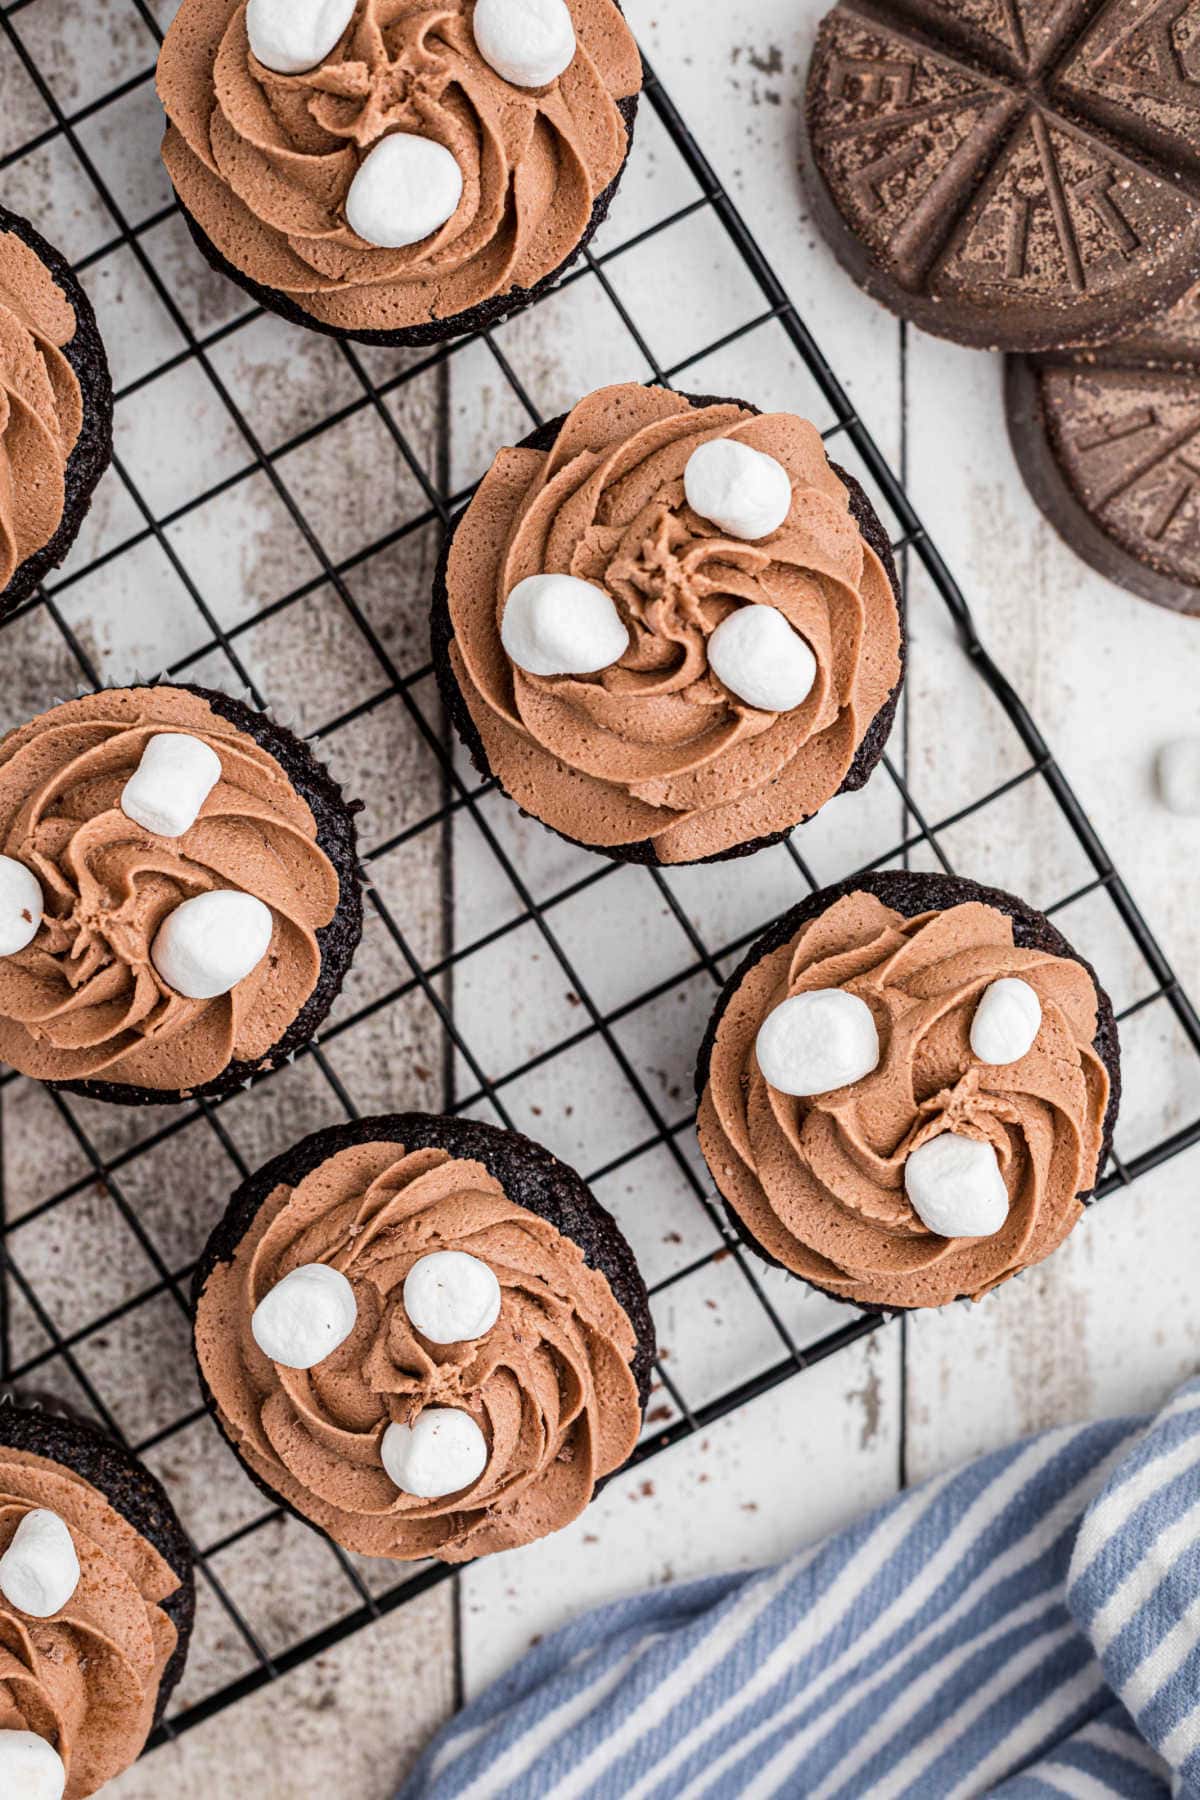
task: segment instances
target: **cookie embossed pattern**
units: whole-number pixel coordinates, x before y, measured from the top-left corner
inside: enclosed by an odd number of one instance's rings
[[[1200,289],[1192,289],[1165,317],[1150,320],[1135,335],[1091,353],[1048,353],[1035,357],[1009,357],[1006,368],[1006,408],[1012,445],[1030,492],[1069,545],[1100,573],[1142,597],[1182,613],[1200,613]]]
[[[903,317],[931,332],[977,347],[1027,351],[1107,342],[1172,306],[1200,273],[1200,32],[1190,7],[1175,0],[1040,3],[1036,0],[903,0],[886,8],[845,0],[822,22],[807,84],[808,174],[816,215],[836,254],[857,282]]]

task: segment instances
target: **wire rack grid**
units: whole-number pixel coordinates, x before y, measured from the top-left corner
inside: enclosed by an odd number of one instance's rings
[[[123,1116],[0,1076],[4,1139],[3,1378],[74,1399],[175,1482],[211,1491],[233,1479],[191,1383],[186,1343],[190,1268],[226,1192],[268,1153],[317,1123],[426,1102],[532,1131],[574,1156],[631,1233],[648,1274],[660,1336],[682,1336],[683,1295],[699,1297],[692,1359],[663,1353],[640,1462],[871,1331],[877,1323],[804,1295],[747,1256],[725,1222],[693,1146],[685,1072],[717,983],[772,914],[801,894],[862,867],[956,867],[959,839],[979,845],[1012,799],[1037,795],[1081,875],[1044,905],[1076,916],[1100,899],[1139,972],[1122,1019],[1168,1009],[1168,1031],[1200,1058],[1200,1019],[1027,710],[981,646],[966,601],[893,472],[660,82],[648,71],[638,147],[654,170],[551,296],[517,322],[407,358],[325,345],[343,377],[337,399],[273,442],[229,373],[228,348],[261,328],[294,357],[298,337],[231,292],[217,324],[200,322],[164,273],[154,245],[179,221],[173,199],[147,207],[113,178],[95,125],[131,104],[152,110],[153,59],[164,22],[144,0],[118,0],[128,60],[79,104],[45,65],[47,0],[15,0],[0,12],[0,46],[28,98],[29,130],[0,155],[0,194],[40,157],[66,156],[104,221],[75,263],[84,281],[121,257],[172,329],[168,347],[117,382],[116,506],[104,535],[83,539],[63,571],[4,624],[5,642],[46,705],[71,672],[83,688],[135,675],[122,650],[95,639],[89,609],[112,573],[153,552],[193,622],[186,650],[167,658],[166,674],[246,689],[256,703],[303,702],[327,643],[285,650],[273,664],[262,648],[315,604],[337,621],[366,689],[309,732],[318,753],[336,758],[367,722],[382,726],[389,758],[403,741],[421,755],[420,801],[398,825],[365,834],[362,864],[378,975],[349,993],[316,1044],[245,1097]],[[958,671],[976,705],[989,695],[1017,753],[971,794],[918,793],[906,770],[911,705],[867,794],[838,804],[836,829],[806,828],[783,847],[722,871],[636,871],[552,845],[471,772],[451,742],[424,654],[411,655],[358,580],[375,558],[405,557],[415,589],[428,588],[429,548],[468,496],[507,418],[520,436],[557,406],[555,387],[530,347],[576,305],[576,393],[616,374],[777,402],[763,371],[808,395],[834,455],[862,477],[893,528],[894,546],[966,650]],[[176,1735],[314,1656],[445,1576],[437,1564],[401,1571],[346,1555],[314,1537],[327,1561],[308,1612],[285,1618],[247,1603],[241,1581],[283,1516],[248,1487],[214,1528],[201,1502],[183,1510],[198,1558],[201,1625],[215,1645],[153,1741]],[[230,612],[197,568],[187,528],[251,484],[304,549],[302,571]],[[381,514],[349,549],[298,476],[305,453],[332,433],[366,425],[389,446],[409,507],[394,523]],[[239,448],[234,467],[206,463],[185,495],[166,493],[140,462],[136,422],[163,384],[194,374]],[[688,331],[651,315],[656,258],[689,242],[699,279],[738,297],[674,362],[657,347]],[[549,1022],[506,1061],[493,1022],[496,970],[555,988]],[[127,1347],[150,1314],[183,1372],[166,1406],[127,1405]],[[1100,1190],[1107,1193],[1200,1139],[1200,1116],[1152,1117],[1136,1146],[1116,1156]],[[493,395],[493,415],[465,479],[455,444],[454,408],[475,389]],[[587,931],[624,930],[635,913],[654,918],[650,940],[631,939],[616,981],[589,962]],[[417,1045],[400,1077],[346,1051],[367,1028],[410,1017],[385,1043]],[[646,1208],[622,1208],[622,1195],[658,1181],[666,1230],[642,1241]],[[622,347],[591,380],[582,376],[599,309]],[[87,1288],[65,1286],[59,1248],[89,1230]],[[578,1115],[591,1111],[626,1120],[623,1139],[594,1150]],[[150,1198],[179,1184],[189,1226],[163,1228]],[[730,1321],[717,1358],[703,1347],[715,1281]],[[209,1172],[201,1207],[189,1184],[197,1168]],[[416,926],[410,902],[421,883],[428,904]]]

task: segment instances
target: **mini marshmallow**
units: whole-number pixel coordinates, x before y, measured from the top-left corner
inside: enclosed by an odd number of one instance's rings
[[[377,247],[402,248],[430,237],[455,214],[463,192],[462,172],[453,154],[439,142],[410,133],[394,132],[376,142],[363,159],[350,184],[345,204],[347,222],[364,241]]]
[[[354,15],[356,0],[248,0],[245,17],[250,49],[261,64],[278,74],[297,74],[318,66],[335,47]]]
[[[1038,1036],[1042,1018],[1041,1002],[1036,990],[1023,979],[1013,977],[998,979],[990,984],[979,1001],[970,1027],[970,1045],[973,1055],[988,1065],[1001,1065],[1015,1062],[1027,1054]]]
[[[761,539],[775,532],[787,520],[792,498],[791,480],[785,468],[774,458],[735,438],[714,438],[699,446],[690,456],[684,472],[685,497],[693,510],[730,536],[745,540]]]
[[[80,1566],[70,1530],[58,1515],[46,1509],[36,1509],[23,1516],[0,1560],[0,1592],[8,1602],[22,1612],[40,1619],[48,1618],[59,1612],[74,1594],[80,1578]]]
[[[755,708],[776,713],[788,712],[805,701],[817,676],[817,661],[807,641],[791,626],[779,610],[766,604],[750,604],[733,611],[718,625],[708,640],[708,662],[714,673],[739,698]]]
[[[27,1730],[0,1730],[0,1794],[24,1800],[62,1800],[66,1784],[66,1769],[59,1754],[46,1740]]]
[[[543,574],[524,578],[508,594],[501,622],[501,642],[510,659],[527,673],[545,676],[594,673],[614,663],[628,650],[629,634],[609,593],[589,582],[567,574]]]
[[[907,1156],[904,1172],[905,1189],[914,1211],[931,1232],[946,1238],[982,1238],[994,1235],[1005,1224],[1009,1209],[1008,1195],[994,1148],[986,1142],[947,1131],[926,1141]]]
[[[271,910],[258,898],[230,888],[206,892],[183,902],[163,919],[151,946],[151,960],[165,982],[186,998],[208,999],[227,993],[256,967],[269,948],[273,926]]]
[[[299,1370],[312,1369],[339,1347],[353,1332],[357,1319],[357,1305],[352,1285],[342,1272],[326,1264],[310,1263],[293,1269],[270,1289],[256,1306],[251,1321],[252,1334],[260,1350],[277,1365]]]
[[[576,39],[571,14],[564,0],[477,0],[473,18],[473,31],[478,50],[490,67],[507,82],[522,88],[542,87],[557,79],[568,68],[576,52]]]
[[[26,865],[6,855],[0,855],[0,956],[11,956],[23,949],[32,941],[41,925],[44,908],[44,898],[39,881]]]
[[[429,1341],[439,1344],[459,1343],[481,1337],[494,1327],[501,1309],[501,1288],[495,1273],[487,1263],[468,1253],[456,1251],[433,1252],[419,1259],[408,1272],[403,1289],[404,1305],[411,1324]]]
[[[459,1492],[471,1486],[483,1472],[489,1459],[486,1437],[472,1416],[454,1408],[425,1408],[412,1425],[390,1423],[381,1440],[381,1456],[386,1473],[401,1491],[422,1499],[434,1499]]]
[[[1200,737],[1174,739],[1162,746],[1157,756],[1157,776],[1161,799],[1168,810],[1182,816],[1200,816]]]
[[[803,1097],[829,1092],[863,1078],[877,1068],[881,1054],[878,1033],[872,1011],[862,999],[841,989],[809,990],[787,998],[766,1017],[757,1035],[755,1049],[760,1071],[770,1086],[783,1093]]]
[[[137,769],[125,784],[119,804],[124,815],[156,835],[177,839],[194,824],[204,802],[222,775],[220,756],[202,740],[185,733],[161,733],[148,739]]]

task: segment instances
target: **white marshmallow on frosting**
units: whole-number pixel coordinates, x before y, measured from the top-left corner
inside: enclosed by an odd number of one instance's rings
[[[783,1093],[803,1098],[826,1093],[864,1078],[878,1066],[880,1055],[878,1032],[872,1012],[862,998],[837,988],[806,991],[787,998],[767,1016],[757,1034],[755,1052],[761,1074],[770,1086]]]
[[[365,155],[351,182],[345,202],[346,219],[354,232],[366,242],[377,247],[403,248],[432,236],[455,214],[463,192],[463,175],[454,155],[439,142],[412,133],[394,132],[377,141]]]
[[[351,1283],[342,1272],[326,1264],[310,1263],[293,1269],[262,1297],[251,1317],[251,1331],[258,1346],[269,1359],[284,1367],[300,1370],[312,1369],[339,1347],[353,1332],[357,1319],[357,1304]]]
[[[1187,737],[1170,741],[1160,748],[1157,759],[1157,776],[1159,790],[1163,803],[1169,811],[1182,816],[1200,816],[1200,737]]]
[[[540,676],[592,674],[616,662],[627,651],[630,637],[614,602],[604,590],[589,582],[567,574],[543,574],[524,578],[508,593],[501,622],[501,642],[509,658],[525,672]]]
[[[223,770],[219,755],[202,740],[185,733],[159,733],[147,740],[137,769],[125,784],[119,804],[124,815],[154,834],[175,839],[191,828]]]
[[[576,37],[570,12],[564,0],[477,0],[472,23],[476,44],[482,57],[497,74],[513,85],[524,88],[543,87],[558,78],[570,66],[576,52]]]
[[[271,911],[259,898],[230,888],[208,891],[183,902],[164,918],[150,947],[153,964],[166,983],[187,998],[208,999],[227,993],[256,967],[270,946],[273,924]]]
[[[419,1498],[434,1499],[459,1492],[471,1486],[483,1472],[488,1462],[487,1440],[472,1415],[455,1408],[425,1408],[411,1426],[392,1422],[384,1433],[381,1443],[382,1464],[391,1481],[403,1492]]]
[[[1037,1038],[1042,1019],[1042,1006],[1036,990],[1027,982],[1017,977],[1005,977],[992,982],[984,992],[976,1008],[970,1030],[970,1045],[973,1055],[987,1065],[1002,1065],[1014,1062],[1025,1056]]]
[[[774,458],[737,439],[726,437],[712,439],[700,445],[690,456],[684,471],[685,495],[691,509],[726,533],[741,540],[755,540],[771,535],[784,523],[790,510],[792,497],[791,480],[785,468]]]
[[[66,1769],[59,1754],[46,1740],[29,1731],[0,1729],[0,1795],[22,1800],[62,1800],[66,1785]]]
[[[0,956],[13,955],[23,949],[32,941],[41,925],[44,908],[44,896],[38,879],[26,865],[6,855],[0,855]]]
[[[947,1131],[927,1140],[907,1156],[904,1171],[905,1190],[915,1212],[931,1232],[946,1238],[980,1238],[993,1236],[1005,1223],[1009,1210],[1008,1194],[994,1149],[989,1143]]]
[[[247,34],[251,50],[260,63],[274,72],[287,75],[300,73],[318,66],[335,47],[354,15],[356,0],[248,0],[245,17]]]
[[[33,1509],[22,1518],[0,1560],[0,1592],[9,1603],[23,1613],[39,1619],[49,1618],[60,1611],[73,1596],[80,1580],[80,1565],[70,1530],[58,1515],[48,1509]]]
[[[468,1253],[457,1251],[439,1251],[420,1258],[409,1271],[403,1286],[404,1306],[411,1324],[430,1342],[444,1344],[463,1342],[484,1336],[495,1325],[501,1309],[501,1288],[495,1273],[487,1263]]]
[[[710,667],[727,688],[747,704],[765,711],[784,713],[800,705],[810,692],[817,676],[817,662],[809,645],[777,608],[764,604],[748,604],[728,614],[710,635],[707,648]]]

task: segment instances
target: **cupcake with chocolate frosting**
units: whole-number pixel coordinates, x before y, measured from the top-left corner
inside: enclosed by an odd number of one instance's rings
[[[0,740],[0,1058],[27,1076],[95,1098],[137,1105],[223,1094],[289,1058],[313,1036],[336,997],[362,928],[352,804],[300,739],[249,705],[207,688],[164,685],[102,691],[60,704]]]
[[[263,0],[183,0],[159,53],[157,86],[168,120],[162,155],[193,236],[209,262],[282,317],[327,333],[374,344],[426,344],[487,326],[530,302],[576,258],[606,215],[629,150],[642,74],[640,56],[616,0]]]
[[[68,554],[90,505],[93,492],[112,456],[112,392],[106,357],[90,302],[64,259],[24,219],[0,206],[0,617],[15,609]]]
[[[433,598],[433,656],[444,702],[476,764],[527,812],[572,841],[627,862],[676,864],[738,856],[780,839],[837,793],[861,788],[881,756],[898,701],[904,650],[898,586],[887,535],[858,482],[829,462],[816,427],[792,415],[626,383],[597,391],[516,447],[501,450],[447,540]]]
[[[0,1680],[0,1793],[9,1796],[55,1794],[74,1800],[94,1794],[135,1762],[182,1672],[193,1621],[194,1591],[189,1545],[164,1490],[135,1457],[100,1431],[70,1416],[5,1399],[0,1405],[0,1631],[7,1665]]]
[[[985,1293],[1051,1254],[1077,1225],[1110,1151],[1120,1092],[1119,1045],[1111,1003],[1090,968],[1047,919],[1011,895],[951,876],[893,872],[860,877],[815,894],[787,913],[759,939],[724,990],[703,1043],[697,1073],[700,1147],[735,1225],[754,1249],[829,1294],[874,1312],[936,1306]]]
[[[194,1283],[196,1353],[208,1406],[250,1475],[264,1491],[348,1550],[401,1561],[433,1557],[455,1564],[538,1539],[575,1519],[637,1444],[655,1347],[646,1292],[628,1243],[576,1173],[529,1139],[482,1123],[412,1113],[369,1119],[315,1133],[244,1182],[201,1257]]]

